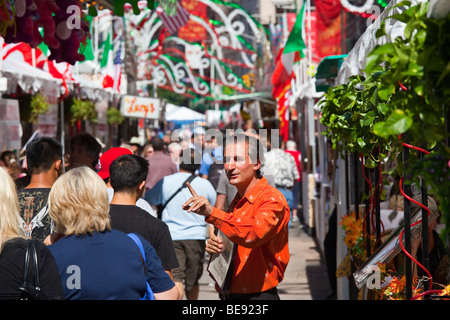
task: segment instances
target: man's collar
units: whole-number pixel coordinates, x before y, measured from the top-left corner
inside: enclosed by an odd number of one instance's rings
[[[246,192],[246,194],[241,199],[246,198],[247,200],[248,201],[253,204],[253,203],[256,199],[258,195],[265,187],[268,183],[266,178],[264,177],[262,177],[251,189]]]

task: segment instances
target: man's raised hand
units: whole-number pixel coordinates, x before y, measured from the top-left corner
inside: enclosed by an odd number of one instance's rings
[[[201,196],[200,197],[188,182],[187,181],[187,186],[192,195],[193,196],[189,199],[182,205],[182,209],[187,211],[188,212],[194,212],[194,213],[208,217],[210,216],[213,210],[213,207],[205,197]]]

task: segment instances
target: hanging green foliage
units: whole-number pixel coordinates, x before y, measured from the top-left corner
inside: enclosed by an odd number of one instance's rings
[[[108,124],[113,125],[119,125],[123,122],[125,118],[118,109],[114,108],[109,108],[107,111],[107,118]]]
[[[29,121],[35,123],[40,115],[45,114],[48,110],[50,106],[42,94],[38,93],[34,95],[33,95],[31,99],[30,105],[31,109]]]
[[[435,19],[427,17],[428,1],[411,7],[399,14],[390,16],[406,24],[403,37],[398,37],[389,43],[375,47],[367,57],[366,72],[370,74],[382,68],[386,71],[380,75],[380,80],[384,89],[379,91],[379,98],[384,101],[389,100],[389,112],[386,120],[375,124],[374,133],[380,137],[398,139],[399,129],[406,129],[409,143],[429,149],[436,148],[449,157],[450,149],[445,144],[445,139],[448,135],[445,126],[445,116],[449,117],[450,89],[450,53],[448,49],[450,45],[450,15],[445,19]],[[385,32],[385,21],[383,21],[380,28],[377,32],[377,37],[387,36]],[[411,5],[407,0],[397,5]]]
[[[380,99],[378,95],[381,86],[378,74],[366,77],[360,76],[352,76],[346,84],[334,87],[329,89],[321,103],[321,123],[326,126],[324,134],[329,138],[332,144],[333,148],[341,152],[345,151],[356,152],[367,158],[366,166],[370,168],[374,167],[383,159],[388,156],[392,146],[391,142],[385,138],[375,135],[373,131],[375,123],[386,120],[386,115],[388,111],[387,102]],[[375,157],[374,150],[379,148],[379,154]]]
[[[97,123],[97,113],[95,109],[95,105],[93,102],[85,100],[78,99],[74,99],[71,108],[71,120],[70,118],[71,123],[74,123],[80,120],[82,120],[89,121],[93,123]]]
[[[325,134],[331,139],[333,146],[341,151],[358,152],[368,158],[369,167],[388,154],[398,162],[396,169],[398,176],[408,175],[412,178],[406,183],[425,181],[429,188],[430,193],[435,195],[439,203],[443,221],[446,226],[442,234],[450,234],[450,206],[448,200],[450,192],[450,154],[448,125],[450,97],[450,50],[450,14],[440,20],[427,16],[429,2],[423,2],[414,6],[408,1],[404,1],[393,7],[409,6],[401,13],[388,16],[405,23],[404,35],[377,46],[368,54],[365,72],[367,77],[356,76],[350,77],[347,83],[328,90],[322,103],[322,122],[327,128]],[[388,36],[385,31],[385,23],[390,20],[384,20],[376,33],[377,37]],[[410,155],[408,163],[404,163],[400,155],[404,147],[408,148]],[[371,157],[371,152],[376,147],[381,149],[379,158]],[[423,160],[420,156],[430,153]]]

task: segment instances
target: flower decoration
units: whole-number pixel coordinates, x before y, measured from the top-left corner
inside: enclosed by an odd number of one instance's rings
[[[367,259],[367,255],[366,244],[364,234],[364,220],[359,217],[357,218],[355,212],[352,212],[344,216],[343,216],[339,224],[345,231],[344,242],[349,249],[350,253],[354,259],[353,260],[357,265],[363,262]],[[371,235],[371,246],[375,241],[375,237]]]
[[[450,285],[447,285],[442,291],[439,295],[440,296],[450,296]]]

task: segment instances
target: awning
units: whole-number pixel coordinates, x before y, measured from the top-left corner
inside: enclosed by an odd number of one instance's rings
[[[188,108],[183,106],[175,108],[173,110],[165,115],[165,120],[169,122],[175,122],[179,124],[185,124],[194,122],[199,121],[205,121],[206,117],[205,115]]]
[[[403,36],[404,30],[406,24],[395,19],[385,24],[385,29],[387,36],[383,36],[379,38],[376,37],[376,33],[382,21],[388,16],[400,13],[404,10],[404,7],[391,8],[402,0],[392,0],[380,15],[366,30],[358,40],[353,48],[349,53],[347,58],[343,62],[336,79],[336,84],[339,85],[347,82],[348,78],[354,75],[364,75],[364,71],[366,64],[367,55],[378,45],[382,45],[389,42],[399,36]],[[412,6],[413,6],[423,1],[417,0],[410,0]]]
[[[338,74],[340,68],[344,60],[347,56],[347,54],[342,55],[338,55],[328,56],[322,59],[318,66],[316,75],[315,76],[316,80],[315,82],[316,88],[316,92],[322,92],[327,91],[330,86],[334,86],[335,80]]]
[[[49,73],[33,66],[21,60],[13,54],[11,54],[2,62],[2,74],[8,78],[8,93],[15,93],[16,85],[19,85],[21,89],[27,92],[37,92],[42,86],[49,85],[61,85],[63,80],[55,78]]]

